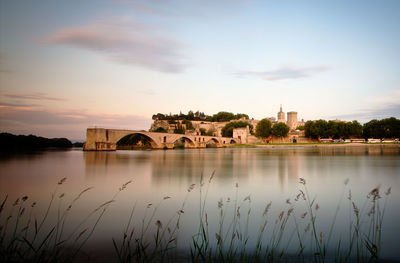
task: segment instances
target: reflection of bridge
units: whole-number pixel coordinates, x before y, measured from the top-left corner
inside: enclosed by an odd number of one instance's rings
[[[168,149],[173,148],[175,143],[183,140],[186,148],[205,148],[207,144],[212,143],[218,147],[222,147],[227,144],[231,144],[240,143],[240,139],[234,138],[223,137],[207,136],[195,135],[175,134],[128,130],[107,129],[101,128],[88,128],[86,142],[84,146],[84,150],[117,150],[117,142],[122,138],[128,135],[137,134],[145,136],[149,141],[153,149]]]

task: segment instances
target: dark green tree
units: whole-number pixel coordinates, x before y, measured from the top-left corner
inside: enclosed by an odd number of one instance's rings
[[[167,131],[162,127],[158,127],[158,128],[154,130],[154,132],[167,133]]]
[[[272,133],[274,136],[281,137],[286,137],[290,129],[285,123],[276,123],[272,128]]]
[[[182,122],[182,125],[183,123],[186,127],[186,130],[193,130],[194,128],[192,122],[189,120],[184,119]]]
[[[177,134],[185,134],[185,128],[179,123],[175,125],[174,133]]]
[[[235,122],[230,122],[228,123],[222,128],[221,132],[223,137],[232,137],[233,135],[233,129],[238,128],[242,128],[248,126],[249,126],[250,132],[252,132],[253,128],[253,127],[250,123],[243,121],[237,121]]]
[[[200,128],[199,130],[201,135],[206,135],[206,129],[204,128]]]
[[[272,125],[270,121],[268,119],[264,119],[259,122],[258,123],[256,127],[256,136],[262,138],[266,138],[270,136],[271,134],[272,129]]]
[[[233,113],[227,112],[218,112],[218,113],[213,115],[211,119],[211,121],[216,122],[224,122],[229,121],[235,119],[235,115]]]

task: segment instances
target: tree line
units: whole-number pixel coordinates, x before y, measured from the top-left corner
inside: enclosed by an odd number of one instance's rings
[[[59,148],[69,148],[74,145],[68,139],[64,138],[46,138],[33,135],[27,135],[29,136],[21,135],[15,135],[8,133],[0,133],[0,140],[1,150],[3,151],[16,150],[33,149],[52,148],[50,147]]]
[[[400,138],[400,120],[393,117],[380,120],[372,120],[362,125],[359,122],[355,120],[351,122],[337,121],[327,121],[323,120],[311,121],[307,121],[305,125],[305,136],[310,137],[315,139],[322,138],[342,139],[353,138],[366,138],[364,139],[373,138],[379,139],[388,138]]]
[[[249,119],[249,117],[247,114],[239,113],[236,114],[229,112],[222,111],[210,116],[198,111],[194,112],[190,111],[186,114],[185,114],[181,112],[178,114],[166,114],[158,113],[153,115],[152,118],[154,120],[167,120],[171,123],[175,123],[178,120],[187,120],[191,121],[193,120],[202,121],[221,122],[225,122],[233,120],[237,120],[242,118]]]

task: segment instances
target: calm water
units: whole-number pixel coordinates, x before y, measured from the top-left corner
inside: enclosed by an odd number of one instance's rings
[[[316,197],[319,207],[317,219],[320,225],[320,231],[327,231],[338,203],[341,199],[343,210],[339,214],[335,228],[337,235],[343,234],[349,229],[346,225],[349,210],[347,197],[349,188],[352,192],[352,197],[361,208],[365,204],[366,196],[370,190],[377,186],[384,190],[392,186],[392,190],[386,211],[383,232],[383,257],[400,260],[400,256],[396,249],[400,230],[400,146],[356,146],[358,147],[294,148],[266,148],[204,149],[151,151],[84,152],[80,150],[62,151],[47,151],[33,154],[15,155],[0,159],[0,187],[1,199],[7,193],[10,197],[10,201],[26,194],[30,201],[38,201],[38,214],[48,203],[58,181],[67,176],[67,181],[58,187],[58,194],[65,193],[63,199],[57,199],[61,206],[70,201],[81,191],[89,186],[94,188],[85,193],[74,208],[70,218],[71,226],[78,223],[82,217],[104,202],[111,200],[123,183],[132,180],[131,184],[116,196],[116,202],[111,205],[103,218],[88,247],[98,244],[107,244],[112,249],[111,237],[120,238],[132,208],[135,204],[134,224],[140,225],[144,217],[149,218],[153,208],[160,204],[153,219],[166,223],[181,207],[185,200],[179,236],[179,246],[184,248],[197,228],[199,216],[199,182],[203,174],[205,183],[203,190],[209,187],[206,204],[206,209],[211,226],[211,232],[216,230],[219,215],[218,201],[222,201],[224,212],[233,214],[233,202],[237,199],[244,215],[251,207],[250,233],[257,233],[261,223],[261,216],[267,203],[272,200],[271,218],[275,218],[280,211],[289,207],[286,200],[293,204],[300,187],[299,178],[305,178],[311,195]],[[300,205],[296,209],[299,214],[306,210]],[[208,187],[208,180],[214,171],[215,175]],[[190,193],[186,190],[192,184],[196,184]],[[343,183],[348,177],[350,181],[346,187]],[[249,195],[251,201],[243,201]],[[167,196],[172,198],[163,200]]]

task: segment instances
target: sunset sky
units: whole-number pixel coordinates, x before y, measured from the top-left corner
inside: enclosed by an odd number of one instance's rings
[[[281,103],[284,111],[297,111],[299,118],[357,120],[365,122],[374,118],[400,117],[400,1],[367,1],[312,1],[178,0],[97,0],[61,1],[52,0],[32,1],[0,0],[0,131],[18,134],[32,134],[49,137],[66,137],[73,140],[84,139],[87,127],[95,126],[112,128],[149,129],[152,113],[175,113],[199,110],[210,115],[220,111],[243,113],[257,119],[276,115]]]

